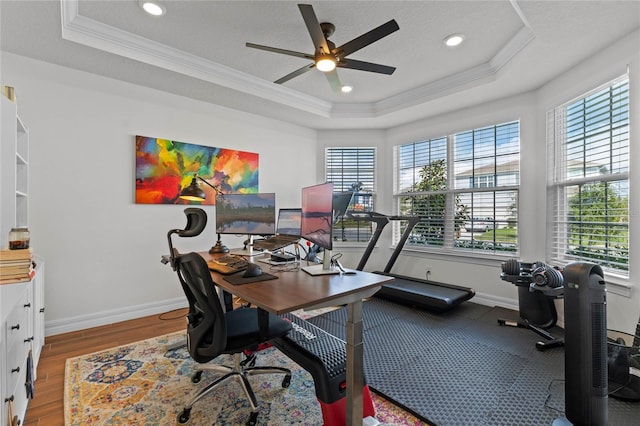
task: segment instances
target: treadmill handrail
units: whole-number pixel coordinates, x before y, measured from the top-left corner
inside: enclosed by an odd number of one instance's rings
[[[369,212],[365,215],[355,215],[349,212],[346,214],[350,219],[373,222],[376,222],[376,228],[367,245],[359,263],[356,268],[356,270],[362,271],[370,256],[384,228],[389,222],[388,216],[373,212]]]
[[[386,273],[390,272],[394,264],[401,252],[405,244],[413,229],[421,219],[420,217],[416,216],[394,216],[389,220],[407,220],[408,224],[388,262],[383,271]]]
[[[408,225],[401,237],[391,257],[384,270],[385,273],[389,273],[412,231],[415,226],[420,220],[420,216],[403,216],[397,215],[389,216],[375,212],[369,212],[362,214],[354,214],[348,211],[347,215],[350,219],[373,222],[376,222],[376,229],[370,239],[356,270],[363,270],[385,226],[391,221],[397,221],[404,220],[408,221]]]

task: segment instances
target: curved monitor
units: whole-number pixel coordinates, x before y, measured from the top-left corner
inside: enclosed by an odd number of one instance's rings
[[[332,250],[333,201],[333,182],[326,183],[302,188],[301,214],[301,237],[327,250]]]
[[[226,194],[216,197],[216,232],[220,234],[271,235],[275,233],[276,212],[275,203],[275,193],[253,193],[249,194]]]

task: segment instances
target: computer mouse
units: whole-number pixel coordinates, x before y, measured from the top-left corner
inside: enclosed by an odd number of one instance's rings
[[[258,264],[254,263],[248,263],[247,268],[244,274],[243,273],[243,277],[248,278],[260,276],[262,273],[262,269]]]

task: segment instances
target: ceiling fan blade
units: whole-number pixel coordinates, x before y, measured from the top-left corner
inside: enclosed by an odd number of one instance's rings
[[[292,79],[309,71],[315,67],[315,63],[312,63],[296,70],[289,74],[275,81],[274,83],[279,84],[281,84]]]
[[[298,6],[314,45],[314,50],[322,49],[323,53],[331,53],[322,30],[312,6],[305,4],[299,4]]]
[[[399,30],[399,26],[395,20],[391,20],[386,23],[336,48],[335,51],[342,57],[346,56],[369,45],[382,38],[387,36],[395,31]]]
[[[248,47],[267,51],[275,53],[278,53],[307,59],[314,60],[314,56],[305,53],[283,49],[272,47],[251,43],[247,42],[245,47]]]
[[[336,70],[334,68],[334,70],[327,72],[325,72],[326,77],[330,85],[334,92],[340,93],[341,91],[342,86],[341,84]]]
[[[353,69],[391,75],[397,69],[394,67],[378,64],[345,58],[336,64],[339,67]]]

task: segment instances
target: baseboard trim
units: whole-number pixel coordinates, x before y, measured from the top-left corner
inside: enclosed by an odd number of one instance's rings
[[[151,315],[158,314],[176,309],[184,308],[188,306],[187,302],[185,298],[176,298],[162,301],[143,304],[78,316],[48,321],[45,322],[45,336],[49,336],[96,327],[138,318]]]
[[[519,300],[503,298],[485,294],[476,294],[470,301],[478,304],[492,307],[495,306],[513,310],[519,315]],[[562,299],[555,299],[558,318],[556,325],[561,328],[565,329],[564,320],[564,312],[563,305],[558,303]]]
[[[183,298],[176,298],[158,302],[149,303],[84,315],[56,320],[46,321],[45,326],[45,336],[49,336],[96,327],[156,314],[187,307],[187,301]],[[516,311],[520,310],[519,309],[517,300],[504,298],[488,294],[478,293],[469,301],[471,302],[491,307],[497,306]]]
[[[513,299],[500,297],[493,295],[480,293],[476,293],[476,295],[468,301],[475,303],[486,306],[496,307],[500,307],[513,310],[517,312],[519,309],[519,305],[517,300]]]

